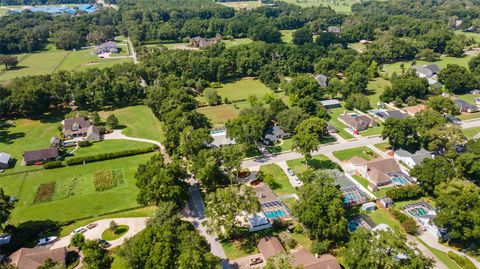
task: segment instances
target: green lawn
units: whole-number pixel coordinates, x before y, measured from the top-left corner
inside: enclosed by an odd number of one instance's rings
[[[114,259],[112,265],[111,264],[111,269],[125,269],[129,268],[129,267],[126,260],[120,256],[116,254],[112,255]]]
[[[28,150],[39,149],[49,147],[49,143],[52,136],[60,135],[60,133],[57,128],[62,124],[60,122],[63,118],[63,114],[58,113],[47,116],[41,120],[20,119],[14,120],[16,126],[10,127],[0,127],[0,150],[10,154],[17,160],[15,166],[12,170],[18,171],[21,170],[29,170],[36,167],[28,166],[30,167],[22,166],[21,164],[23,157],[23,153]],[[9,171],[8,169],[5,173]]]
[[[402,232],[402,230],[400,224],[390,215],[389,214],[386,209],[382,208],[378,208],[378,209],[371,212],[367,212],[368,215],[374,220],[377,225],[383,223],[384,223],[390,226],[394,231],[398,232]]]
[[[136,199],[138,191],[135,185],[134,175],[139,164],[145,163],[154,153],[140,155],[89,164],[35,172],[29,172],[17,175],[1,177],[0,185],[8,195],[16,196],[18,200],[9,223],[16,224],[31,220],[44,220],[63,221],[86,217],[94,217],[100,214],[131,208],[138,206]],[[123,175],[123,182],[114,188],[100,192],[95,191],[92,179],[93,173],[106,169],[119,170]],[[55,181],[55,189],[51,201],[35,203],[34,198],[39,184]]]
[[[257,1],[241,1],[237,2],[218,2],[226,6],[231,7],[237,9],[250,9],[259,7],[262,5]]]
[[[360,42],[357,42],[353,43],[349,43],[348,45],[349,47],[358,51],[362,52],[366,50],[366,45],[360,43]]]
[[[462,130],[465,136],[470,139],[474,136],[480,132],[480,127],[472,127],[474,128],[462,129]]]
[[[109,241],[115,240],[121,237],[128,232],[129,228],[129,226],[125,225],[118,225],[114,232],[109,228],[106,229],[102,234],[102,239]]]
[[[368,89],[370,93],[369,97],[371,106],[375,108],[379,106],[376,104],[380,101],[379,98],[382,93],[383,93],[386,86],[391,85],[390,81],[384,79],[380,77],[379,77],[372,80],[368,82],[367,89]]]
[[[291,210],[292,210],[294,206],[297,201],[297,199],[295,198],[288,198],[284,200],[283,199],[283,203]]]
[[[223,40],[222,43],[224,43],[227,48],[240,45],[249,44],[253,42],[253,40],[249,38],[236,38],[238,39],[227,40]],[[256,3],[258,3],[257,1]]]
[[[480,44],[480,34],[471,32],[464,32],[460,30],[455,31],[456,34],[463,34],[474,39],[476,43],[476,45]]]
[[[333,152],[333,155],[337,158],[342,161],[347,160],[355,156],[360,157],[368,161],[372,159],[376,156],[372,156],[371,154],[367,154],[367,152],[370,152],[376,155],[372,150],[367,147],[356,147],[358,148],[354,148],[338,151]]]
[[[380,143],[373,145],[376,147],[381,150],[385,152],[389,150],[391,149],[389,148],[391,148],[389,143],[387,142],[382,142],[384,143]]]
[[[353,136],[350,131],[348,132],[344,129],[348,127],[337,119],[345,110],[342,106],[338,108],[330,109],[328,110],[330,114],[331,118],[329,122],[330,124],[334,125],[337,129],[340,136],[345,139],[349,139],[353,138]]]
[[[245,100],[250,96],[253,95],[259,98],[259,99],[263,98],[266,94],[273,93],[268,87],[263,84],[260,80],[251,78],[244,78],[237,81],[230,83],[223,84],[221,88],[216,89],[218,94],[223,98],[228,98],[230,101]]]
[[[239,114],[240,111],[230,104],[227,105],[209,106],[202,107],[197,109],[197,111],[205,115],[209,118],[212,123],[214,127],[219,127],[224,126],[224,125],[228,120],[236,118]]]
[[[276,145],[267,147],[267,150],[271,153],[278,153],[286,151],[291,151],[292,149],[293,141],[291,138],[287,138],[289,139],[282,140],[281,144]]]
[[[338,13],[351,13],[351,5],[355,3],[358,3],[358,1],[352,0],[343,0],[332,2],[334,1],[324,0],[284,0],[285,2],[295,4],[303,7],[320,6],[329,6],[333,9]]]
[[[312,168],[316,170],[321,169],[331,169],[338,168],[338,165],[330,160],[327,156],[323,155],[314,155],[313,158],[310,163],[310,168]],[[306,171],[307,169],[304,158],[298,158],[300,159],[296,159],[287,161],[287,165],[292,169],[293,169],[296,174],[299,175]]]
[[[86,147],[81,147],[76,151],[74,153],[75,156],[85,156],[94,155],[112,152],[142,148],[148,147],[153,145],[149,143],[126,140],[104,140],[106,141],[101,141],[93,143],[93,145]],[[73,148],[69,148],[69,151],[74,149]]]
[[[476,119],[480,118],[480,112],[477,112],[473,113],[462,113],[461,115],[457,116],[458,119],[463,120],[467,120]]]
[[[114,114],[119,120],[119,124],[125,126],[125,127],[122,131],[123,134],[133,137],[149,139],[158,141],[162,142],[164,139],[164,132],[162,123],[157,119],[149,107],[140,105],[138,106],[132,106],[111,111],[103,111],[99,113],[102,119],[105,120],[110,114]]]
[[[379,135],[381,134],[383,129],[383,124],[382,126],[381,124],[377,126],[372,128],[369,128],[365,130],[360,132],[360,135],[365,137],[368,136]]]
[[[462,267],[460,266],[453,260],[449,257],[448,258],[448,254],[444,252],[437,249],[433,248],[417,237],[418,241],[419,241],[428,249],[443,263],[450,269],[461,269]]]
[[[434,63],[441,67],[441,68],[445,68],[448,64],[456,64],[468,68],[468,63],[470,59],[474,57],[474,55],[466,55],[463,57],[459,57],[461,58],[446,56],[442,56],[439,61],[433,62],[429,62],[421,60],[417,60],[416,63],[418,65],[422,65]],[[409,62],[400,61],[402,62],[398,62],[391,64],[385,64],[383,70],[390,75],[392,75],[394,71],[398,74],[402,73],[400,65],[403,63],[406,70],[412,67],[412,61],[407,61]]]
[[[292,34],[297,30],[295,29],[291,30],[282,30],[280,31],[282,35],[282,37],[281,37],[283,42],[286,43],[292,43],[293,38]]]
[[[266,175],[271,175],[274,181],[274,185],[270,186],[276,195],[279,196],[289,194],[296,193],[296,191],[290,183],[288,178],[287,176],[279,166],[275,164],[271,164],[267,165],[264,165],[260,167],[260,172],[262,172]]]
[[[57,67],[56,71],[65,70],[75,70],[79,71],[88,69],[89,68],[102,68],[111,66],[118,63],[129,62],[133,61],[130,59],[116,59],[112,58],[108,59],[106,58],[102,59],[97,56],[92,55],[92,49],[87,49],[85,50],[71,51],[61,64]],[[121,53],[113,55],[111,56],[116,57],[114,56],[128,55],[128,50],[126,44],[120,45],[119,43],[119,48],[121,49]]]
[[[462,94],[464,95],[459,95],[457,96],[458,98],[463,100],[471,104],[475,104],[474,98],[479,97],[480,97],[480,94]]]

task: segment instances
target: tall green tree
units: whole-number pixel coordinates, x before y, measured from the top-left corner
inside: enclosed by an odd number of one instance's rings
[[[238,176],[241,169],[241,164],[243,160],[246,156],[245,149],[242,145],[237,144],[228,146],[222,148],[221,152],[223,164],[223,166],[226,172],[230,174],[231,182],[232,184],[233,182],[233,178],[238,179]],[[233,176],[234,171],[235,172],[235,176]]]
[[[3,230],[5,224],[8,220],[11,214],[11,212],[14,208],[14,202],[11,201],[11,197],[5,194],[3,188],[0,188],[0,228]]]
[[[97,241],[86,240],[82,247],[82,251],[84,255],[83,262],[88,269],[110,269],[113,261],[113,257],[109,256],[107,250],[101,247]]]
[[[214,231],[221,236],[229,237],[236,233],[237,222],[237,218],[242,217],[245,212],[253,214],[259,210],[259,205],[253,189],[249,186],[245,185],[236,186],[235,184],[227,187],[218,189],[214,192],[208,194],[206,198],[206,207],[205,214],[208,218],[206,223],[210,231]]]
[[[416,126],[415,120],[410,118],[402,119],[392,118],[388,118],[385,122],[384,127],[382,131],[382,139],[388,139],[389,144],[395,149],[404,148],[410,148],[418,146],[418,137],[416,131]]]
[[[418,183],[421,188],[426,194],[433,195],[436,186],[443,182],[447,181],[451,179],[455,176],[455,171],[453,165],[448,160],[441,156],[437,156],[432,159],[427,159],[423,160],[421,164],[417,164],[410,172],[410,175],[418,180]]]
[[[292,139],[293,141],[293,149],[304,155],[307,163],[311,160],[311,152],[317,149],[321,145],[322,141],[321,142],[322,136],[326,134],[327,123],[323,120],[319,118],[313,117],[301,122],[295,129],[295,134]]]

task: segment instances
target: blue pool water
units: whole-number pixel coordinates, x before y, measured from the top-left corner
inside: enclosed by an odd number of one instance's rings
[[[392,177],[392,182],[397,185],[402,185],[400,186],[408,184],[408,180],[404,178],[400,177],[394,177],[393,179]]]
[[[361,225],[358,222],[354,221],[350,221],[348,224],[348,230],[349,232],[353,232]]]
[[[271,211],[265,212],[265,215],[268,217],[266,218],[272,219],[286,217],[286,213],[284,211],[280,210],[274,210],[276,211]]]

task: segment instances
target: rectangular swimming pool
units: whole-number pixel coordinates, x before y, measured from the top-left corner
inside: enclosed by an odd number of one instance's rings
[[[287,216],[286,212],[282,210],[276,210],[274,211],[270,211],[264,212],[268,219],[270,219],[283,218]]]
[[[394,177],[393,176],[392,181],[395,185],[399,185],[401,186],[406,185],[410,182],[405,178],[401,177]]]

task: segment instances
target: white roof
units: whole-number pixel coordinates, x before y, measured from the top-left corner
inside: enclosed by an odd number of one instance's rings
[[[226,130],[223,130],[219,131],[211,132],[211,137],[213,138],[213,142],[211,144],[217,147],[220,147],[226,145],[230,145],[235,144],[235,141],[227,137],[227,133]]]
[[[363,204],[362,203],[362,208],[365,208],[376,207],[376,204],[373,202],[368,202]]]
[[[262,212],[257,213],[257,214],[249,216],[249,221],[251,228],[265,225],[269,223],[268,219],[264,213]]]
[[[391,228],[388,224],[382,223],[379,224],[375,227],[372,229],[375,231],[387,231],[391,230]]]
[[[1,152],[0,155],[0,163],[8,164],[11,158],[11,155],[3,152]]]
[[[324,100],[320,101],[323,106],[330,105],[336,105],[340,104],[339,100],[335,99],[330,99],[328,100]]]

